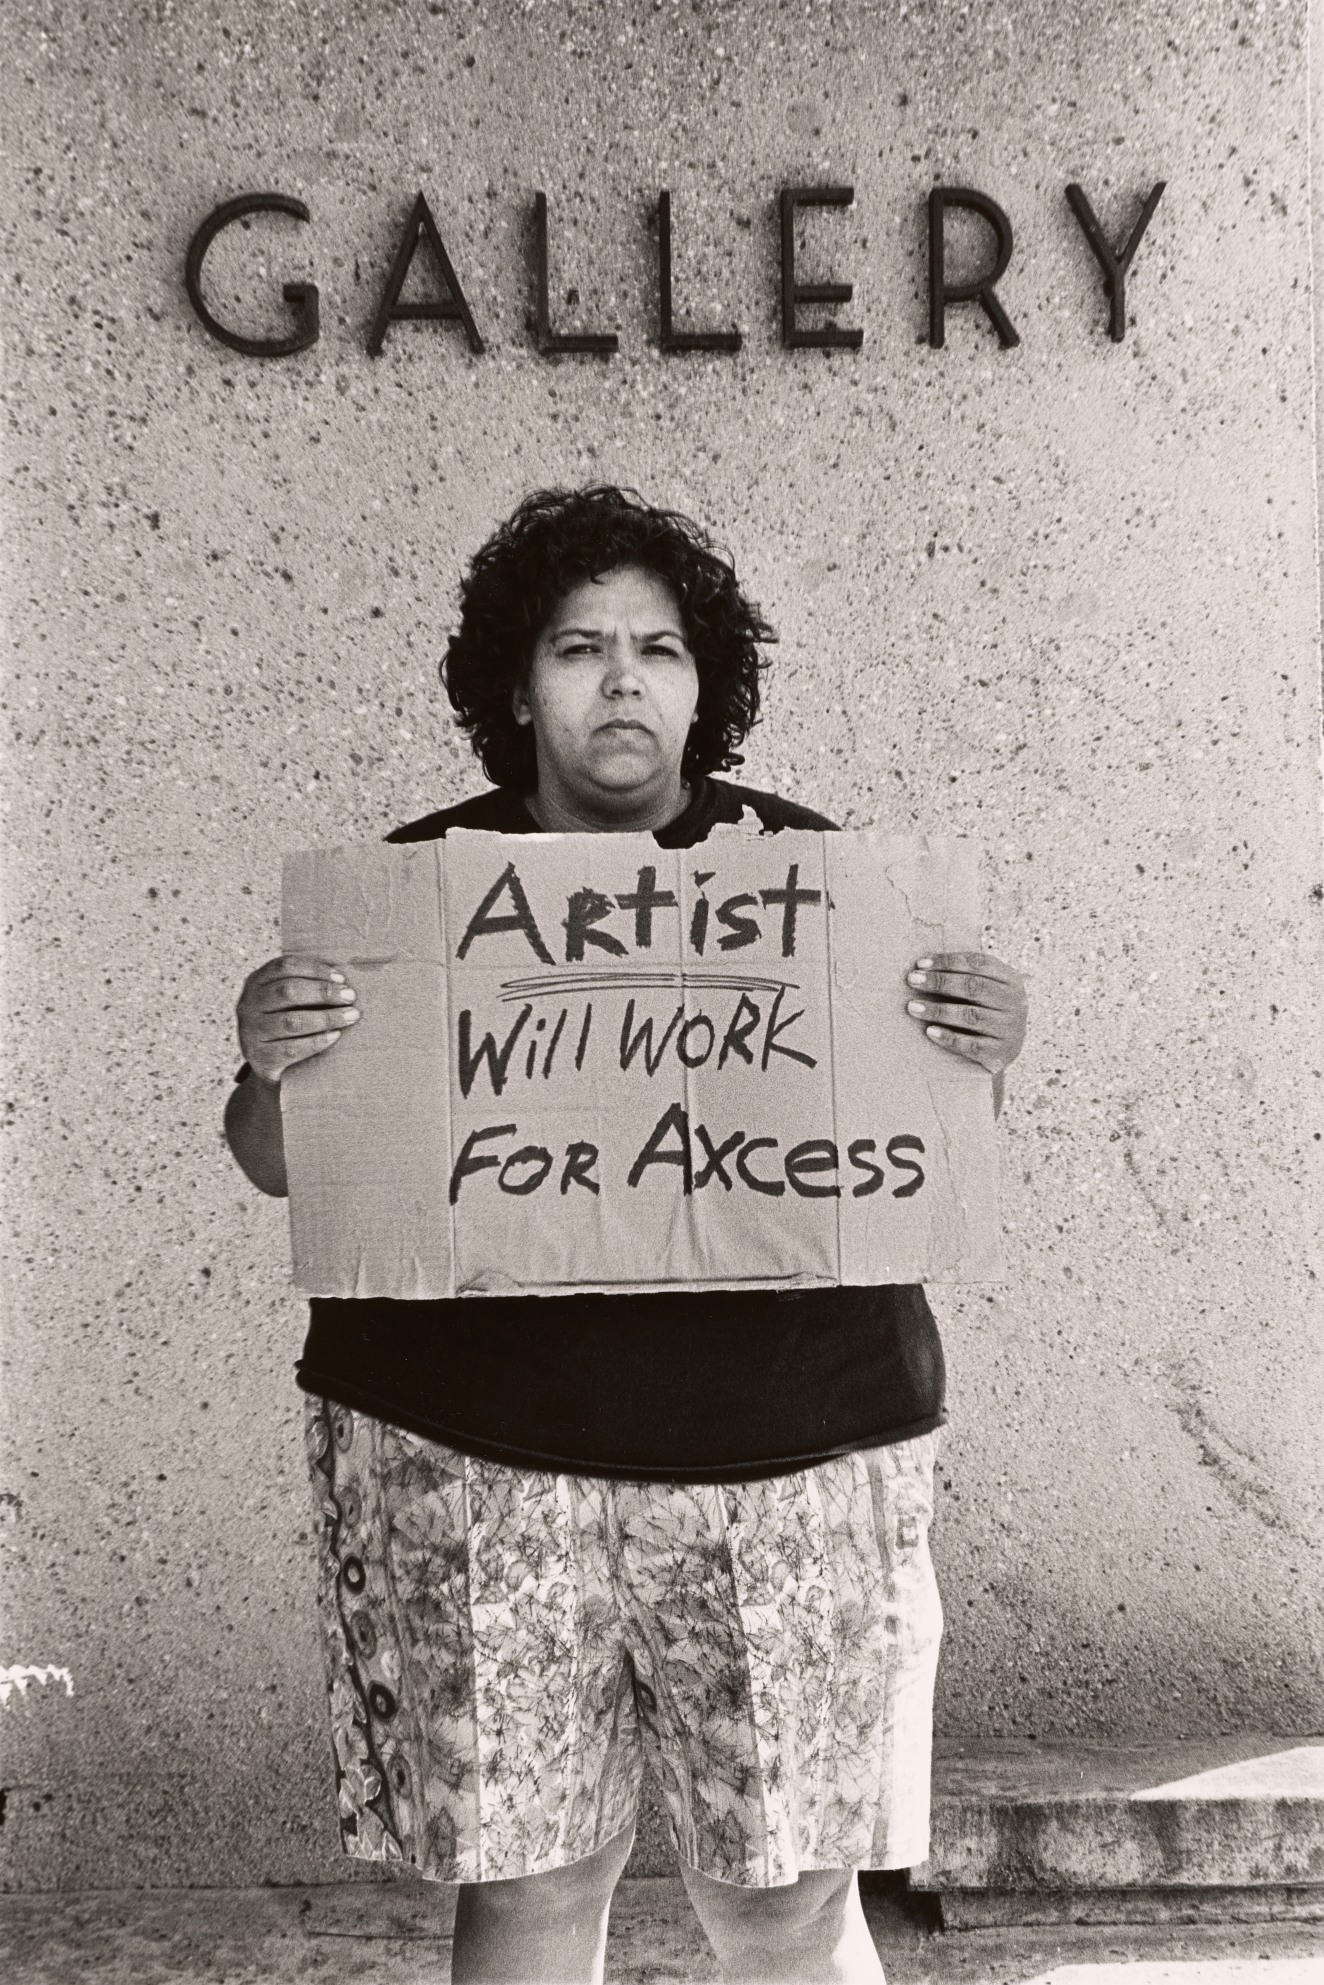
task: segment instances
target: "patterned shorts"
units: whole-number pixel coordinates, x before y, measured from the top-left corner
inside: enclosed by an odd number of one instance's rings
[[[326,1659],[343,1845],[355,1858],[401,1861],[440,1881],[491,1881],[553,1869],[588,1855],[633,1823],[645,1760],[658,1778],[680,1858],[720,1881],[759,1888],[794,1882],[802,1870],[911,1866],[927,1856],[932,1697],[942,1616],[927,1544],[936,1435],[847,1455],[801,1473],[746,1484],[681,1485],[534,1473],[475,1459],[331,1403],[310,1400],[306,1435],[321,1519],[318,1593]]]

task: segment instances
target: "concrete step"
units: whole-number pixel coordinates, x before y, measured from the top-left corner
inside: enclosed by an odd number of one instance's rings
[[[1324,1922],[1324,1739],[1239,1736],[1129,1747],[1011,1739],[935,1744],[931,1858],[910,1874],[911,1890],[938,1896],[947,1928],[1017,1923],[1299,1920]]]

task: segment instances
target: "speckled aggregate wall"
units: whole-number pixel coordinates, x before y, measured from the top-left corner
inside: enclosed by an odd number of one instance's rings
[[[1257,0],[1104,8],[1078,0],[601,4],[39,4],[10,0],[3,76],[8,822],[10,1253],[1,1506],[8,1559],[0,1662],[65,1665],[74,1685],[33,1682],[4,1707],[6,1881],[20,1885],[332,1879],[339,1874],[318,1658],[284,1209],[250,1191],[221,1142],[238,983],[273,947],[282,849],[379,833],[482,784],[435,679],[463,559],[528,487],[622,479],[714,527],[782,636],[745,775],[853,822],[969,831],[983,843],[990,945],[1028,970],[1033,1026],[1003,1117],[1008,1284],[940,1298],[952,1405],[934,1537],[949,1621],[938,1708],[941,1731],[1108,1735],[1321,1727],[1319,1294],[1321,861],[1304,6]],[[1005,352],[975,308],[953,309],[943,351],[927,346],[925,196],[936,181],[983,188],[1011,214],[1016,251],[998,292],[1023,341]],[[216,313],[254,336],[288,331],[283,281],[320,286],[321,342],[279,362],[238,357],[204,332],[182,288],[188,238],[222,198],[268,187],[306,200],[311,220],[260,219],[217,240],[204,279]],[[777,192],[784,184],[853,184],[853,208],[801,219],[800,278],[850,280],[858,353],[781,348]],[[376,360],[364,345],[407,211],[424,189],[487,348],[474,357],[457,324],[397,323]],[[1168,186],[1131,270],[1123,344],[1063,188],[1078,179],[1116,241],[1157,179]],[[546,358],[534,348],[534,190],[548,194],[555,327],[619,330],[617,356]],[[655,202],[673,194],[677,325],[741,327],[736,357],[658,351]],[[968,267],[981,237],[954,218],[953,267]]]

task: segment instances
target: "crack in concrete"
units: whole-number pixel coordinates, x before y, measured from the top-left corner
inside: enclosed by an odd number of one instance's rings
[[[1135,1141],[1143,1134],[1135,1120],[1133,1103],[1128,1101],[1123,1106],[1120,1118],[1120,1126],[1123,1138],[1122,1159],[1125,1172],[1152,1213],[1160,1229],[1167,1232],[1169,1223],[1168,1211],[1158,1199],[1142,1174],[1136,1160]]]
[[[1209,1417],[1195,1392],[1187,1391],[1174,1408],[1181,1430],[1197,1447],[1201,1464],[1211,1469],[1220,1484],[1240,1509],[1246,1510],[1267,1528],[1284,1530],[1298,1537],[1303,1536],[1273,1489],[1260,1472],[1254,1459]]]

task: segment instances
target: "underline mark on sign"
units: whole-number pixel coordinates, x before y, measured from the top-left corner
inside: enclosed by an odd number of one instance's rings
[[[694,972],[679,968],[660,968],[646,971],[569,973],[553,977],[543,976],[500,982],[500,999],[504,1004],[543,996],[558,997],[567,993],[621,989],[647,990],[653,988],[733,989],[774,993],[800,990],[797,982],[746,975]]]

